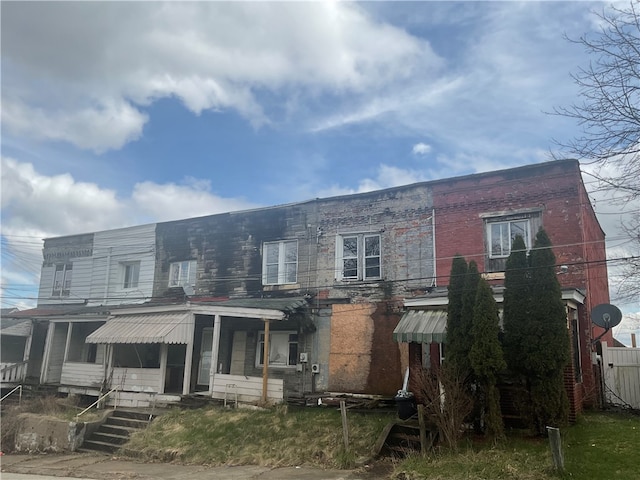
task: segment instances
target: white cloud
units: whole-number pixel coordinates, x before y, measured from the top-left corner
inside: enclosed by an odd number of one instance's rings
[[[79,147],[99,151],[117,148],[140,136],[146,117],[138,108],[150,104],[159,98],[176,96],[195,114],[204,110],[234,109],[258,126],[271,121],[259,97],[262,90],[285,99],[301,90],[307,92],[311,100],[323,94],[342,96],[374,92],[414,75],[417,65],[439,61],[426,43],[393,26],[376,21],[356,4],[338,2],[268,3],[198,2],[192,3],[50,2],[34,4],[27,2],[3,5],[2,33],[3,81],[3,102],[11,108],[2,116],[6,127],[23,135],[70,142]],[[28,121],[35,118],[35,129]]]
[[[336,185],[318,192],[318,197],[326,197],[367,192],[387,188],[409,184],[427,180],[427,179],[422,171],[398,168],[398,167],[382,164],[378,166],[375,178],[366,178],[359,181],[359,186],[355,189],[349,188]]]
[[[141,213],[145,214],[157,221],[165,221],[202,216],[257,207],[257,205],[241,199],[224,198],[211,194],[211,181],[199,180],[190,178],[180,185],[174,183],[162,184],[157,184],[153,182],[143,182],[135,185],[132,195],[132,200]]]
[[[42,239],[50,237],[99,231],[145,223],[172,220],[248,208],[257,206],[241,199],[223,198],[212,193],[210,182],[189,178],[182,184],[158,184],[147,182],[137,184],[129,197],[121,198],[112,190],[103,188],[94,183],[79,182],[69,174],[47,176],[40,173],[30,164],[3,157],[2,162],[2,286],[1,295],[7,306],[19,303],[24,297],[35,296],[42,262]]]
[[[433,148],[429,145],[421,142],[416,144],[415,144],[412,149],[412,153],[415,155],[425,155],[431,152]]]

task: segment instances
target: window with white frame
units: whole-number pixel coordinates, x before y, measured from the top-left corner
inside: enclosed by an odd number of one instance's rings
[[[287,367],[296,365],[298,358],[298,333],[294,331],[272,331],[269,335],[269,366],[280,367]],[[256,366],[263,366],[264,358],[265,331],[259,332],[256,355]]]
[[[66,264],[59,264],[55,265],[54,278],[52,290],[52,296],[57,297],[65,297],[70,295],[73,267],[73,263],[68,263]]]
[[[140,262],[139,261],[135,262],[130,262],[122,263],[123,281],[122,285],[124,289],[129,289],[138,288],[140,269]]]
[[[265,242],[263,246],[263,285],[291,284],[295,284],[297,280],[298,248],[297,240],[289,241]]]
[[[531,233],[530,222],[528,218],[503,221],[491,221],[487,223],[487,232],[489,248],[489,257],[496,258],[508,257],[511,252],[512,244],[517,235],[522,237],[528,250],[531,246]]]
[[[176,287],[195,286],[197,262],[194,259],[189,261],[174,262],[170,264],[169,279],[169,287]]]
[[[336,278],[339,280],[364,280],[377,279],[381,278],[381,238],[379,234],[347,234],[338,236],[336,248],[337,265]]]

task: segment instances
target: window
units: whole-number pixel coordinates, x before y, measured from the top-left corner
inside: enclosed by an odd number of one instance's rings
[[[297,240],[285,241],[264,243],[263,250],[263,285],[294,284],[297,282],[297,271],[298,249]]]
[[[122,264],[123,272],[123,289],[129,289],[136,288],[138,287],[140,268],[140,262],[131,262]]]
[[[337,254],[337,273],[336,277],[338,280],[345,279],[362,280],[377,279],[381,278],[381,240],[380,235],[374,234],[355,234],[353,235],[343,235],[338,237],[336,250]]]
[[[295,366],[298,358],[298,336],[297,332],[291,331],[283,331],[279,332],[271,332],[269,338],[269,365],[279,367]],[[259,335],[256,356],[256,366],[263,366],[264,352],[264,345],[265,335],[263,330]]]
[[[508,257],[511,252],[512,242],[518,234],[523,238],[527,249],[531,247],[529,221],[528,219],[515,220],[502,222],[493,222],[488,224],[489,232],[489,238],[490,254],[491,258]]]
[[[73,266],[70,262],[67,264],[59,264],[55,266],[54,279],[52,292],[52,296],[63,297],[69,296],[72,278]]]
[[[532,245],[532,235],[541,227],[542,213],[539,209],[525,209],[507,216],[503,215],[490,213],[481,215],[485,218],[485,231],[486,235],[485,242],[486,247],[485,268],[485,272],[503,272],[506,267],[506,261],[511,252],[513,241],[518,234],[523,238],[526,248],[530,249]]]
[[[197,263],[194,259],[190,261],[184,261],[171,263],[169,275],[169,287],[191,286],[195,285]]]

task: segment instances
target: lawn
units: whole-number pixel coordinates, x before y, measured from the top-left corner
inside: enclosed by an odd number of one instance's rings
[[[175,410],[154,421],[146,431],[136,434],[127,447],[129,454],[151,460],[176,461],[183,463],[218,465],[256,464],[269,466],[306,465],[346,468],[352,467],[360,460],[365,461],[384,426],[395,418],[395,414],[349,412],[350,452],[344,450],[340,413],[336,409],[278,407],[267,411],[229,410],[218,406],[195,410]],[[417,452],[404,459],[395,459],[392,476],[397,479],[463,480],[502,479],[525,480],[566,479],[607,480],[611,479],[640,480],[640,416],[618,413],[591,412],[581,417],[577,424],[562,431],[565,470],[562,475],[554,471],[547,439],[528,436],[520,432],[510,432],[505,443],[495,446],[475,436],[465,439],[458,452],[436,451],[423,458]]]

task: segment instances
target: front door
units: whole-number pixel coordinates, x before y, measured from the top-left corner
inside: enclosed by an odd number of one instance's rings
[[[201,345],[197,385],[209,385],[211,364],[213,333],[213,328],[209,327],[203,329]]]

